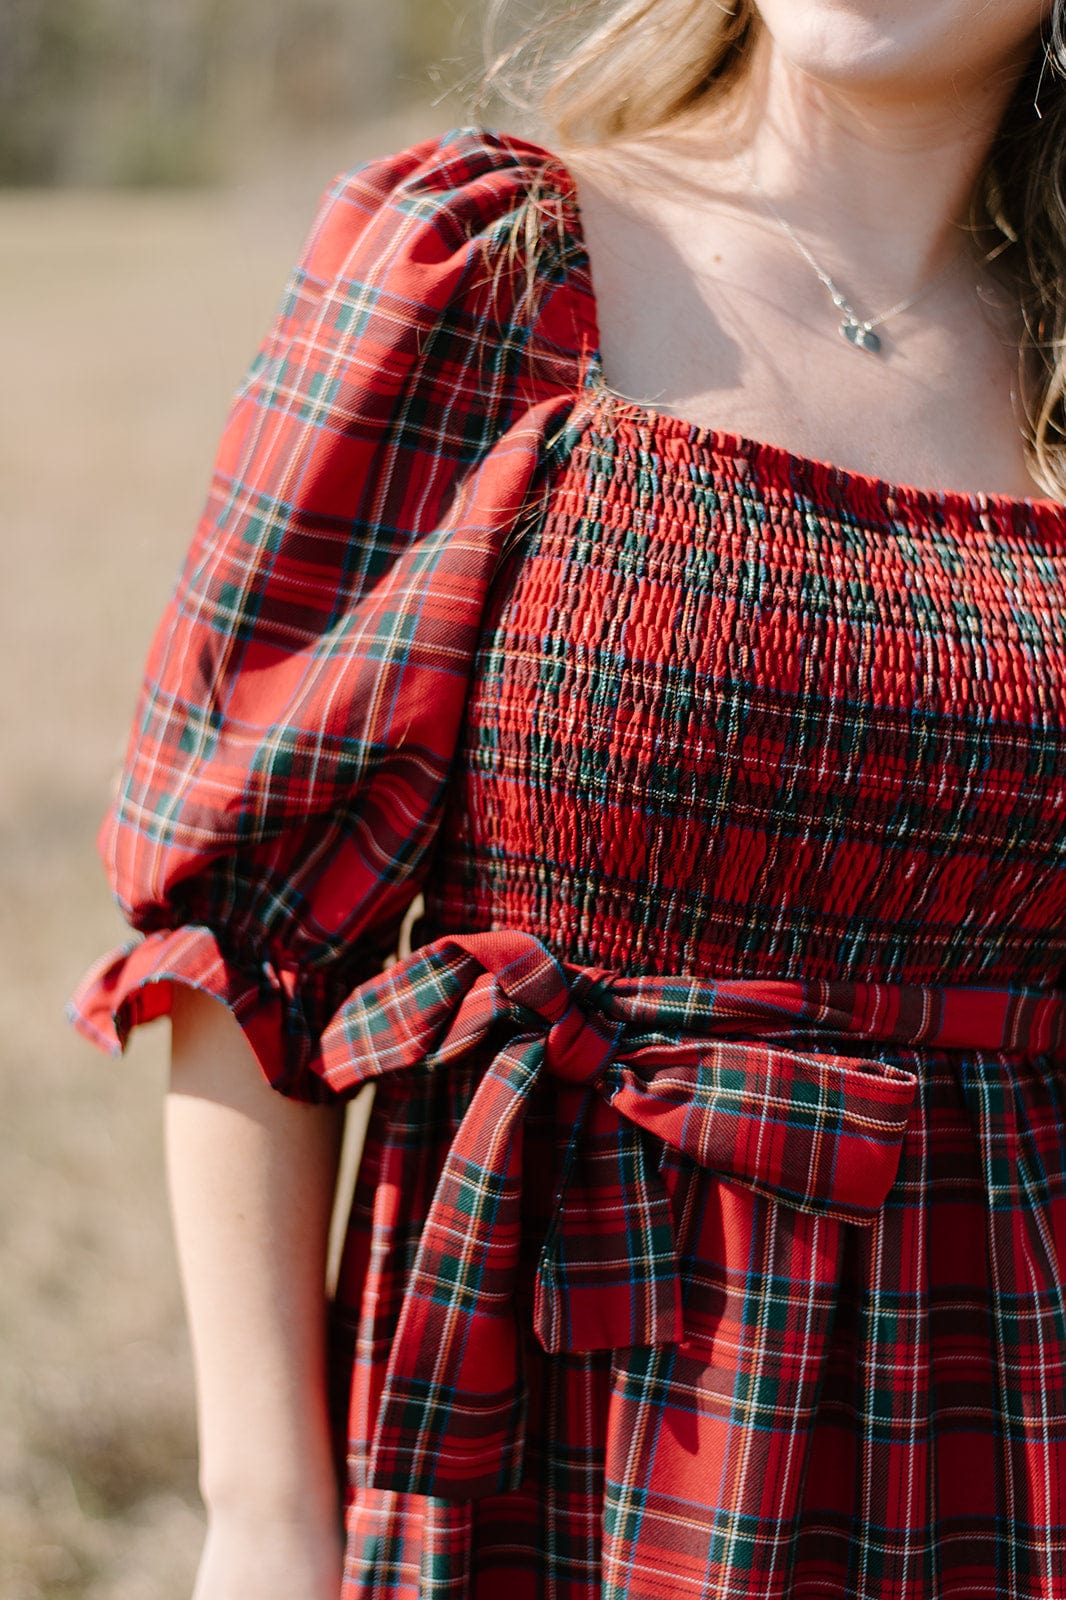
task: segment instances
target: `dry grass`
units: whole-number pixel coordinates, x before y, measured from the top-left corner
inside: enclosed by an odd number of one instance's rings
[[[297,154],[230,192],[187,195],[12,194],[0,197],[0,291],[5,359],[0,438],[6,580],[0,592],[0,708],[7,756],[0,778],[0,860],[5,892],[0,1029],[7,1142],[0,1174],[0,1593],[9,1600],[177,1600],[189,1593],[199,1542],[189,1364],[164,1201],[159,1103],[165,1074],[166,1027],[144,1031],[125,1062],[108,1064],[62,1023],[63,1000],[85,965],[127,932],[110,906],[93,838],[124,740],[147,640],[193,525],[228,396],[269,317],[321,187],[335,169],[448,124],[429,113]]]

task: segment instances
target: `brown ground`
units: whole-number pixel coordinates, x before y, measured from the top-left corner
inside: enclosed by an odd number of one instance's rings
[[[5,580],[0,588],[0,718],[7,756],[0,771],[0,862],[8,913],[0,926],[0,1064],[7,1136],[0,1176],[0,1590],[6,1600],[182,1600],[190,1591],[199,1541],[189,1363],[164,1202],[159,1104],[165,1078],[166,1024],[142,1032],[123,1063],[108,1062],[72,1033],[61,1019],[64,1000],[83,968],[127,932],[112,907],[94,851],[94,835],[121,752],[147,642],[195,520],[228,396],[270,316],[322,186],[336,169],[449,124],[447,113],[428,114],[305,150],[227,192],[189,195],[0,194],[0,496]]]

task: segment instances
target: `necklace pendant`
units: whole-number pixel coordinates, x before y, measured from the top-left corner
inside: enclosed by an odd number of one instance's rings
[[[882,347],[880,338],[873,330],[851,318],[845,318],[840,325],[840,332],[843,337],[855,346],[874,354],[880,353]]]

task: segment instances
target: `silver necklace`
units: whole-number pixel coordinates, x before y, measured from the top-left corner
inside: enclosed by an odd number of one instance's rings
[[[733,158],[746,181],[760,199],[767,210],[811,267],[831,296],[833,304],[843,314],[839,329],[840,335],[854,346],[876,355],[882,351],[882,340],[874,330],[893,317],[912,307],[935,287],[958,265],[961,256],[956,257],[917,292],[873,317],[863,318],[858,314],[830,275],[819,263],[775,205],[738,152],[733,152]]]

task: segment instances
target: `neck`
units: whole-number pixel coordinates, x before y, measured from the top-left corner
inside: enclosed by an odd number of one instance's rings
[[[760,186],[811,247],[862,287],[866,302],[912,294],[958,256],[973,190],[1027,55],[996,73],[966,84],[954,78],[949,85],[922,84],[909,75],[907,85],[844,86],[815,79],[781,58],[765,34],[757,45],[751,69],[730,120],[730,140],[743,149]]]

